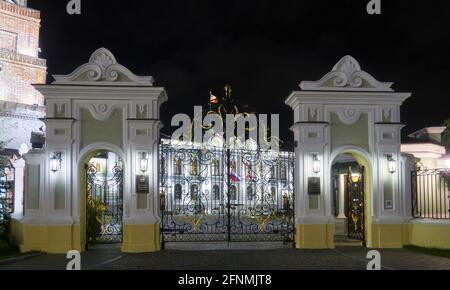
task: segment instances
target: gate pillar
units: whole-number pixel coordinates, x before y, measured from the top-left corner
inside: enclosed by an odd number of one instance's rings
[[[128,152],[131,156],[131,173],[132,175],[131,184],[133,195],[129,215],[124,218],[124,239],[122,248],[123,252],[135,253],[156,251],[161,249],[161,243],[160,226],[161,222],[160,215],[159,184],[159,150],[160,130],[162,126],[161,122],[150,118],[146,119],[131,119],[127,121],[130,134],[130,140]],[[142,172],[141,161],[147,164],[148,168],[146,172]],[[141,185],[140,178],[149,179]]]
[[[53,75],[55,81],[50,85],[36,85],[36,89],[44,95],[46,102],[46,150],[26,155],[27,168],[25,199],[26,203],[25,216],[20,224],[13,224],[15,235],[25,250],[35,250],[54,253],[65,253],[70,250],[85,251],[86,241],[86,178],[85,167],[93,155],[101,151],[109,151],[115,153],[123,162],[123,184],[122,233],[122,251],[127,252],[152,252],[160,249],[158,175],[158,143],[161,126],[159,113],[161,104],[168,99],[164,88],[153,86],[153,78],[148,76],[138,76],[118,63],[113,54],[106,49],[102,48],[94,52],[87,63],[81,66],[69,75]],[[39,188],[34,183],[30,179],[39,180]],[[29,241],[28,237],[37,237]]]
[[[24,191],[24,181],[23,183],[24,178],[25,160],[22,158],[17,160],[13,163],[15,178],[14,176],[15,181],[14,188],[14,211],[12,215],[12,218],[21,219],[23,216],[23,207],[24,201],[23,203]]]
[[[334,159],[341,154],[351,154],[359,164],[366,167],[364,195],[365,238],[368,247],[402,247],[404,238],[402,234],[406,222],[410,214],[405,210],[407,199],[401,186],[402,180],[400,145],[401,130],[403,126],[400,122],[400,107],[405,100],[410,97],[411,93],[397,93],[390,87],[394,84],[377,81],[373,76],[362,70],[358,62],[352,56],[345,56],[319,81],[305,81],[300,84],[300,91],[294,91],[285,101],[294,111],[294,126],[290,129],[294,132],[296,147],[295,186],[296,203],[295,207],[296,225],[296,245],[300,248],[333,248],[335,217],[333,211],[332,177],[331,172]]]

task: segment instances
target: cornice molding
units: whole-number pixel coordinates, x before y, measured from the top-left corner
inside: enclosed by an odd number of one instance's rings
[[[286,99],[285,103],[293,108],[299,104],[322,104],[341,105],[345,104],[360,105],[385,105],[387,104],[400,105],[413,94],[409,93],[383,92],[360,92],[326,91],[294,91]]]
[[[137,86],[153,86],[154,80],[152,76],[138,76],[134,74],[128,69],[118,63],[114,55],[107,48],[100,48],[93,53],[90,58],[88,63],[84,64],[68,75],[53,75],[54,80],[53,84],[58,85],[66,84],[71,85],[75,84],[88,85],[101,85],[114,86],[118,85]]]
[[[300,87],[303,90],[329,90],[352,91],[368,91],[389,92],[393,91],[392,87],[393,83],[389,82],[378,82],[373,76],[362,70],[358,61],[351,56],[347,55],[342,58],[333,68],[333,69],[318,81],[305,81],[301,82]]]

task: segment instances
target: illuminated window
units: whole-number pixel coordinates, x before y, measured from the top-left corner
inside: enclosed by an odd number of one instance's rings
[[[175,159],[174,170],[174,175],[182,175],[182,165],[181,160],[177,159]]]
[[[215,199],[216,201],[221,199],[220,191],[220,187],[218,185],[214,185],[213,188],[214,201]]]
[[[287,178],[287,170],[286,165],[282,165],[281,168],[281,178],[282,180],[286,180]]]
[[[232,185],[230,188],[230,200],[231,200],[235,201],[237,198],[237,189],[235,185]]]
[[[192,161],[191,168],[191,175],[196,176],[194,175],[198,175],[198,163],[197,159],[195,159]]]
[[[176,184],[174,188],[174,192],[175,200],[181,200],[182,198],[182,186],[180,184]]]
[[[217,159],[213,161],[212,166],[212,175],[216,176],[220,175],[219,167],[220,165],[219,159],[218,161]]]
[[[198,185],[194,184],[192,184],[190,190],[191,190],[190,194],[191,192],[191,199],[193,200],[197,200],[198,198],[198,192],[199,190]]]

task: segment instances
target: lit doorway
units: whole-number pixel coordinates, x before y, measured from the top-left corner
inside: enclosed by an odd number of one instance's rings
[[[86,181],[86,248],[91,245],[100,244],[118,244],[122,243],[123,223],[123,162],[119,156],[112,152],[104,151],[98,151],[87,163],[85,167]]]
[[[332,171],[332,180],[333,208],[335,219],[335,242],[337,246],[343,245],[358,246],[365,246],[365,201],[364,197],[365,193],[365,167],[359,164],[351,154],[339,154],[333,162]]]

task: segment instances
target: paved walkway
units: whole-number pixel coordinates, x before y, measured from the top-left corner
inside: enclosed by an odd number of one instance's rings
[[[124,269],[137,270],[317,270],[365,270],[368,262],[366,259],[367,249],[350,247],[342,247],[334,250],[307,250],[285,249],[250,250],[242,249],[199,251],[176,250],[172,249],[154,253],[142,254],[122,254],[117,250],[93,250],[82,254],[82,269],[89,270],[120,270]],[[435,257],[404,250],[381,250],[381,257],[382,269],[389,270],[450,270],[450,259]],[[9,264],[0,264],[0,270],[6,270],[10,269],[17,270],[44,270],[49,269],[64,270],[67,262],[65,255],[44,255],[37,257]]]

